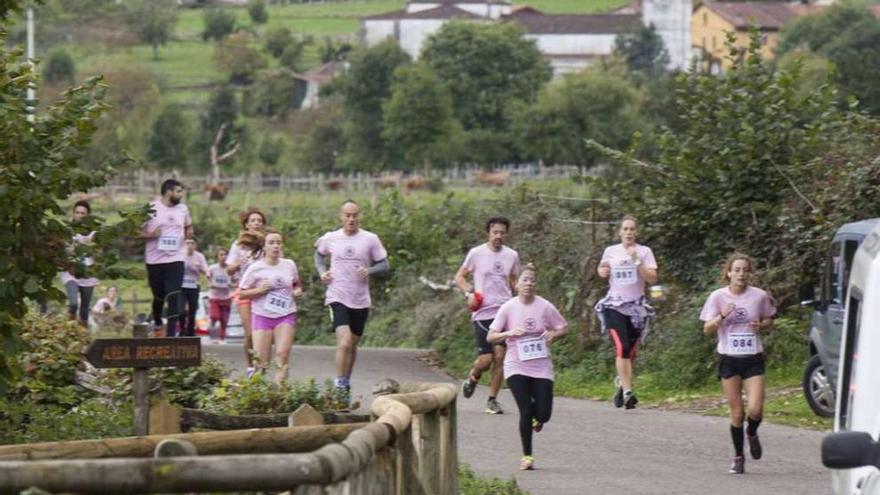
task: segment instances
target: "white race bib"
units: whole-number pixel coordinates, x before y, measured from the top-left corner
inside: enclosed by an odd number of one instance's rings
[[[758,338],[756,334],[752,333],[729,333],[727,337],[727,350],[730,355],[753,355],[757,353],[757,344]]]
[[[635,284],[637,281],[637,267],[633,265],[629,265],[614,266],[612,273],[612,279],[616,286],[627,286]]]
[[[190,275],[185,275],[183,279],[182,288],[194,289],[198,287],[198,278]]]
[[[229,277],[225,275],[215,275],[212,279],[212,286],[219,288],[228,288],[229,284]]]
[[[158,250],[168,252],[178,251],[180,248],[180,236],[160,236],[158,240]]]
[[[517,347],[519,360],[524,361],[532,360],[541,358],[545,358],[548,356],[547,343],[543,337],[534,337],[519,340],[517,343]]]
[[[293,298],[280,291],[272,291],[267,294],[262,308],[267,311],[279,314],[286,314],[292,307]]]

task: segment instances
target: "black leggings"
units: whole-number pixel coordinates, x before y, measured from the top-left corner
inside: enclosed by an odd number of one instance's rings
[[[74,281],[70,281],[65,285],[65,289],[68,299],[68,313],[71,318],[77,318],[82,324],[87,324],[89,319],[90,305],[94,287],[86,287],[80,286]]]
[[[167,324],[166,335],[170,337],[177,335],[177,325],[181,311],[181,301],[180,297],[184,271],[184,261],[176,262],[146,265],[149,285],[153,294],[152,313],[154,323],[158,326],[162,325],[163,308],[167,300]]]
[[[195,318],[198,308],[199,302],[198,298],[200,292],[200,288],[182,288],[183,300],[183,308],[181,318],[181,336],[195,336]]]
[[[536,378],[520,375],[514,375],[507,378],[507,384],[514,397],[520,413],[519,428],[524,455],[532,456],[532,418],[543,424],[549,421],[552,413],[553,393],[553,381],[548,379]]]

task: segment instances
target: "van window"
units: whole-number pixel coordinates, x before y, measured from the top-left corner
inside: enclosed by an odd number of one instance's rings
[[[841,242],[837,241],[831,244],[826,265],[826,271],[823,286],[823,300],[826,302],[842,305],[845,299],[842,297],[841,280],[842,265],[841,250]]]
[[[842,290],[842,294],[841,301],[846,300],[847,297],[848,283],[851,271],[852,264],[854,256],[859,246],[860,242],[859,240],[846,240],[844,244],[844,252],[843,254],[844,258],[843,267]]]
[[[856,374],[858,369],[858,342],[861,314],[860,300],[854,293],[849,299],[847,311],[846,347],[841,358],[843,362],[841,391],[842,395],[840,402],[839,423],[841,430],[850,430],[850,418],[849,413],[856,395],[858,383]]]

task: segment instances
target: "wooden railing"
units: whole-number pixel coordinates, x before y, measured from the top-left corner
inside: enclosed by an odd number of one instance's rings
[[[299,495],[342,493],[352,494],[452,495],[457,493],[456,386],[445,384],[403,384],[400,393],[376,398],[371,407],[374,422],[355,424],[261,429],[54,443],[49,450],[45,444],[0,447],[0,493],[16,493],[33,486],[52,492],[97,493],[167,493],[290,490]],[[140,458],[170,439],[188,447],[180,457]],[[50,452],[65,452],[65,460],[4,460],[9,459],[48,459]],[[106,458],[112,454],[122,458]]]

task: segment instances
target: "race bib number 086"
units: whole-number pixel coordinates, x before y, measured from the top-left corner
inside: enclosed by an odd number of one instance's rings
[[[728,352],[731,354],[751,355],[757,353],[757,336],[753,333],[730,333],[727,338],[728,348]]]
[[[546,340],[542,337],[534,337],[520,340],[517,343],[518,356],[521,361],[527,361],[547,357],[548,353]]]

